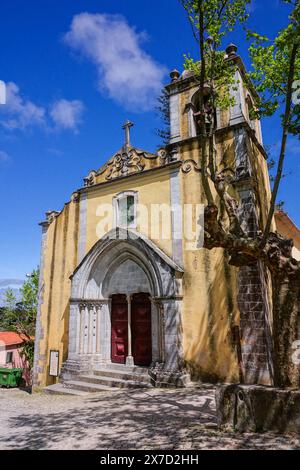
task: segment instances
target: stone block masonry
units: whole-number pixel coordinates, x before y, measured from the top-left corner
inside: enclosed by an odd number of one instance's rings
[[[240,312],[240,330],[242,367],[243,383],[248,384],[273,385],[272,345],[269,322],[268,287],[265,276],[264,268],[259,261],[249,265],[240,267],[238,277],[238,305]],[[252,186],[252,169],[247,153],[247,138],[245,130],[236,131],[236,175],[238,182],[238,189],[240,196],[240,219],[243,231],[250,237],[255,237],[259,229],[255,193]]]
[[[258,263],[249,266],[245,266],[240,268],[238,279],[238,304],[240,311],[240,324],[241,340],[242,362],[244,382],[250,384],[260,383],[267,385],[271,383],[267,341],[265,288],[261,273],[261,269]]]

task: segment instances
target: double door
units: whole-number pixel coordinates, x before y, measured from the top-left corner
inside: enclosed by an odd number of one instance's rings
[[[131,350],[135,366],[147,366],[151,365],[152,355],[151,328],[151,303],[147,294],[139,293],[131,296],[128,303],[127,295],[114,295],[112,298],[111,321],[111,358],[112,362],[117,363],[124,364],[129,351]],[[129,342],[131,336],[131,348]],[[131,335],[129,334],[131,329]]]

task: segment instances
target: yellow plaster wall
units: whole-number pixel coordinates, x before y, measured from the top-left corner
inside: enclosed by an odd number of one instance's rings
[[[238,381],[238,366],[235,348],[232,342],[231,327],[239,323],[239,313],[236,300],[237,296],[237,268],[230,267],[222,249],[215,249],[211,251],[202,248],[192,251],[184,249],[183,310],[183,339],[184,353],[186,364],[195,378],[200,376],[204,379],[211,380]],[[204,201],[204,196],[201,184],[201,174],[193,168],[188,173],[180,172],[183,204],[197,204]],[[193,159],[199,166],[199,151],[196,143],[190,143],[181,147],[181,160]],[[231,149],[232,134],[223,141],[223,145]],[[183,240],[186,249],[187,240]]]
[[[79,208],[78,203],[70,203],[65,205],[61,213],[52,221],[48,228],[46,239],[46,246],[44,254],[44,265],[41,274],[43,281],[43,301],[41,305],[41,322],[42,334],[38,345],[40,356],[40,363],[41,371],[38,377],[38,386],[44,386],[56,382],[56,379],[49,377],[49,353],[51,349],[58,350],[60,354],[60,364],[67,359],[68,337],[69,303],[71,282],[69,278],[76,267],[77,263],[77,246],[78,228]]]
[[[165,204],[170,205],[170,177],[168,168],[162,168],[161,170],[157,170],[147,174],[134,176],[129,178],[111,182],[109,185],[100,186],[88,192],[87,221],[87,238],[86,251],[87,253],[98,240],[97,229],[97,224],[101,221],[101,217],[96,213],[99,206],[112,204],[113,199],[118,193],[129,190],[138,192],[138,204],[145,206],[150,214],[151,212],[151,204]],[[152,240],[167,254],[172,257],[172,240],[168,239],[160,239]],[[113,228],[113,215],[111,212],[108,221],[107,231]],[[158,233],[162,234],[162,217],[160,217],[160,226]],[[138,225],[137,230],[143,232],[145,230],[139,230],[140,219],[138,215],[137,221]],[[151,231],[149,226],[148,228],[149,238],[151,238]],[[171,227],[171,213],[169,219],[169,224]]]

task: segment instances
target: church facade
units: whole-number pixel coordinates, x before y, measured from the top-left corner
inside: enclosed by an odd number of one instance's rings
[[[200,149],[197,127],[197,104],[198,82],[191,73],[172,71],[170,83],[166,87],[169,98],[171,133],[169,144],[155,154],[134,147],[130,141],[130,121],[124,125],[125,143],[99,170],[91,171],[84,180],[84,185],[73,193],[61,212],[49,211],[42,225],[39,302],[36,335],[34,370],[34,387],[41,388],[61,380],[67,381],[84,373],[92,374],[110,367],[122,366],[129,371],[138,368],[148,371],[155,384],[184,386],[191,378],[214,381],[226,381],[271,384],[272,368],[268,354],[270,337],[270,301],[268,276],[259,264],[238,269],[229,265],[226,255],[222,249],[206,250],[201,246],[204,194],[201,184]],[[237,89],[232,90],[236,102],[229,110],[217,112],[216,148],[220,166],[234,168],[235,176],[232,192],[239,197],[244,227],[250,234],[263,225],[270,198],[268,170],[259,121],[251,119],[250,109],[255,101],[255,93],[247,84],[244,67],[233,45],[226,52],[237,65]],[[56,374],[52,372],[51,354],[56,353]]]

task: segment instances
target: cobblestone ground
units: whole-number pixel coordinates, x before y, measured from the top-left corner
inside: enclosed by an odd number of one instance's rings
[[[222,433],[217,431],[213,388],[197,388],[193,389],[171,390],[154,389],[118,391],[81,397],[36,394],[31,395],[23,391],[0,389],[0,449],[100,449],[105,450],[124,449],[167,449],[300,449],[300,438],[267,434],[250,434]]]

